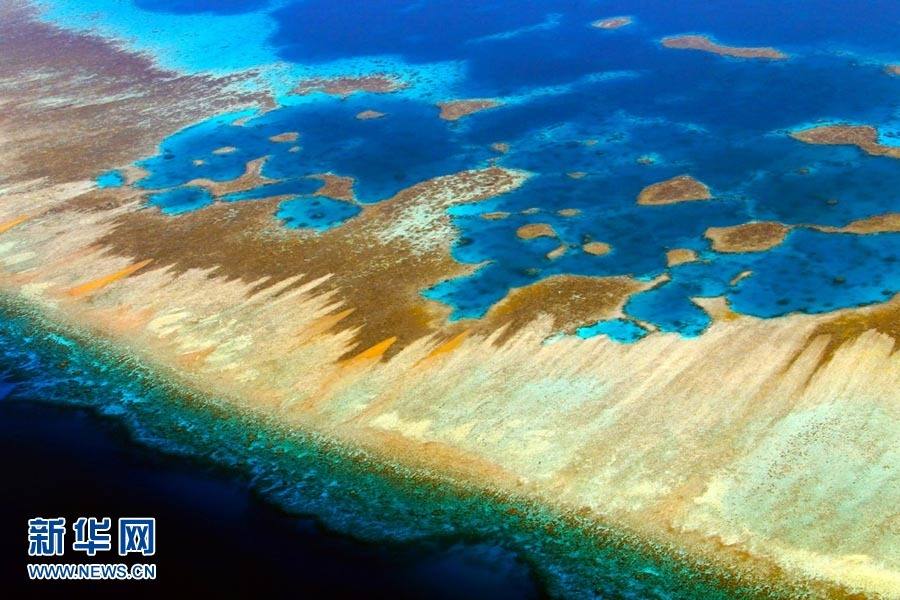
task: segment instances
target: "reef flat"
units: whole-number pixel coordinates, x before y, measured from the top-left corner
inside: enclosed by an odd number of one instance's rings
[[[284,98],[255,85],[259,71],[221,74],[170,70],[124,44],[41,20],[27,5],[0,7],[0,87],[9,99],[0,122],[0,287],[13,307],[85,351],[108,348],[113,366],[123,353],[165,382],[167,392],[134,408],[153,412],[157,432],[208,456],[252,465],[257,451],[265,457],[266,478],[286,504],[307,484],[314,498],[322,483],[304,471],[325,464],[325,479],[339,473],[342,514],[358,519],[340,528],[378,539],[388,531],[495,532],[538,566],[558,596],[892,598],[900,595],[898,547],[900,380],[895,147],[888,136],[895,79],[840,59],[796,58],[781,64],[721,60],[660,49],[652,13],[636,16],[652,37],[633,41],[587,28],[589,7],[569,18],[504,21],[472,39],[473,18],[447,22],[444,10],[432,35],[466,35],[443,41],[474,64],[473,79],[502,57],[506,67],[474,82],[429,79],[377,78],[449,59],[445,51],[394,34],[367,40],[377,50],[410,62],[346,63],[315,46],[317,30],[303,29],[281,58],[308,51],[323,74],[293,78]],[[813,94],[777,95],[777,111],[760,89],[780,94],[779,81],[867,86],[862,110]],[[530,86],[519,81],[523,38],[534,41],[551,74]],[[550,51],[560,43],[555,27],[569,33],[588,59],[575,63]],[[452,107],[443,119],[435,107],[438,98],[499,98],[500,105]],[[188,428],[175,425],[185,414],[179,395],[203,399]],[[842,114],[873,126],[800,126]],[[370,501],[396,474],[403,483]],[[373,514],[393,505],[390,527]],[[290,13],[280,27],[306,27]],[[685,87],[684,69],[702,83]]]

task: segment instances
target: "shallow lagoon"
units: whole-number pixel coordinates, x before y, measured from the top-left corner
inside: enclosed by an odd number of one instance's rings
[[[777,3],[621,2],[599,7],[592,3],[502,2],[431,2],[408,5],[389,2],[248,2],[190,5],[182,2],[141,2],[137,6],[172,19],[265,16],[274,23],[275,33],[257,41],[285,61],[327,73],[333,64],[356,65],[357,74],[376,73],[373,57],[387,56],[420,69],[452,62],[465,65],[462,81],[409,81],[411,86],[393,94],[280,96],[284,106],[235,126],[238,115],[225,115],[182,131],[162,143],[159,154],[138,163],[151,173],[136,186],[149,190],[177,188],[149,198],[172,214],[203,207],[209,201],[179,187],[198,177],[224,182],[242,175],[248,161],[267,156],[262,174],[280,182],[223,197],[226,202],[287,195],[277,215],[285,226],[322,231],[339,225],[360,212],[353,204],[311,198],[318,183],[307,176],[327,172],[354,177],[359,203],[377,202],[420,180],[495,163],[535,174],[522,189],[485,203],[481,212],[504,210],[512,217],[490,222],[469,209],[453,214],[460,233],[453,257],[464,263],[488,263],[472,275],[422,291],[425,296],[452,305],[454,318],[479,318],[510,290],[555,274],[628,275],[647,281],[667,272],[673,280],[631,299],[625,314],[661,330],[696,336],[709,324],[709,317],[689,299],[693,296],[726,296],[737,311],[766,318],[795,311],[819,312],[880,301],[900,290],[896,251],[900,234],[884,233],[868,239],[798,230],[769,252],[736,256],[715,252],[703,236],[705,229],[770,219],[791,225],[845,225],[854,220],[898,210],[900,167],[895,159],[868,156],[853,147],[809,146],[789,137],[789,130],[824,121],[866,123],[881,127],[885,144],[897,128],[899,80],[884,73],[882,61],[899,51],[885,23],[900,12],[896,3],[874,2],[862,7],[822,0],[814,6]],[[791,55],[786,61],[735,60],[702,52],[665,49],[657,43],[660,36],[699,31],[729,44],[773,45]],[[657,207],[638,206],[634,200],[644,186],[687,172],[711,187],[714,200]],[[452,123],[437,118],[436,102],[456,97],[497,97],[505,104]],[[560,239],[520,240],[514,233],[522,224],[552,224]],[[702,263],[668,268],[664,253],[673,247],[698,251]],[[633,15],[635,23],[613,32],[589,27],[592,20],[617,14]],[[588,240],[611,244],[611,253],[597,257],[578,250]],[[278,143],[269,138],[288,132],[300,133],[296,143]],[[354,116],[372,108],[387,116],[363,121]],[[558,259],[546,257],[561,241],[571,249]],[[736,284],[727,283],[744,269],[754,273]],[[560,217],[558,209],[579,209],[578,217]],[[503,155],[490,148],[497,141],[510,145]],[[191,195],[173,207],[172,196]]]

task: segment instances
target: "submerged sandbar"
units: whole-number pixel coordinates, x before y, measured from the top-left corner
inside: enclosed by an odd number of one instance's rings
[[[610,30],[622,28],[633,23],[632,17],[628,16],[619,16],[615,17],[605,18],[593,22],[592,26],[599,29]]]
[[[370,120],[379,119],[385,116],[385,113],[374,110],[368,109],[358,113],[355,118],[359,120]]]

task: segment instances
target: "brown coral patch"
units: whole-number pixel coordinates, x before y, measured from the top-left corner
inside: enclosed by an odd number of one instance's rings
[[[631,295],[644,289],[647,285],[625,276],[609,277],[594,277],[567,275],[553,275],[529,285],[511,290],[506,297],[491,308],[478,327],[488,332],[503,326],[507,327],[500,342],[543,315],[551,316],[553,330],[571,333],[580,326],[619,315],[623,306]]]
[[[360,76],[345,76],[329,78],[310,78],[299,81],[291,93],[297,95],[306,95],[316,92],[342,97],[346,97],[358,92],[373,93],[392,93],[406,88],[407,84],[394,76],[382,73]]]
[[[309,175],[310,178],[321,180],[324,184],[312,195],[321,196],[343,201],[352,202],[356,200],[353,188],[356,179],[351,177],[341,176],[329,173]]]
[[[296,141],[299,136],[298,132],[286,132],[276,135],[270,136],[269,140],[276,143],[292,143]]]
[[[870,234],[879,233],[900,232],[900,213],[886,213],[881,215],[877,215],[853,221],[843,227],[821,226],[816,226],[813,228],[823,231],[833,233],[839,233]]]
[[[437,105],[440,110],[439,117],[444,120],[455,121],[474,113],[498,107],[502,103],[493,99],[465,99],[463,100],[456,100],[440,103]]]
[[[695,50],[708,52],[729,57],[745,59],[758,59],[781,60],[787,59],[788,55],[772,47],[740,47],[723,45],[712,41],[709,37],[702,35],[682,35],[663,38],[661,42],[663,46],[674,49]]]
[[[900,147],[889,146],[881,144],[878,140],[878,131],[875,127],[863,125],[849,125],[843,124],[814,127],[798,131],[792,132],[791,136],[800,141],[811,144],[826,145],[854,145],[872,156],[886,156],[892,158],[900,159]]]
[[[766,251],[782,243],[790,228],[778,222],[753,222],[739,225],[726,227],[709,227],[704,234],[711,242],[714,251],[726,253],[755,252]]]
[[[554,238],[558,236],[551,225],[544,223],[534,223],[521,226],[517,229],[516,234],[520,239],[529,240],[541,237],[547,237]]]
[[[611,247],[609,244],[602,242],[594,241],[586,243],[582,246],[582,250],[587,253],[595,256],[599,256],[607,254],[611,251]]]
[[[888,74],[896,76],[900,76],[900,65],[895,64],[893,65],[886,65],[885,70]]]
[[[575,217],[581,214],[581,210],[574,208],[567,208],[563,209],[560,209],[557,214],[564,217]]]
[[[694,250],[683,248],[670,249],[666,254],[667,266],[671,267],[686,263],[697,261],[697,254]]]
[[[494,211],[496,212],[483,213],[481,216],[482,219],[489,220],[500,220],[505,219],[509,217],[510,213],[503,211]]]
[[[637,203],[643,205],[663,205],[689,201],[706,200],[712,197],[709,188],[701,182],[688,175],[682,175],[645,187],[638,196]]]
[[[505,154],[509,151],[510,147],[508,143],[502,142],[497,142],[492,144],[491,145],[491,149],[501,154]]]

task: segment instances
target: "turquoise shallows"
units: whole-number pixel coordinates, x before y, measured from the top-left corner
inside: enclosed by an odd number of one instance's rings
[[[281,219],[286,227],[293,229],[307,228],[320,232],[337,226],[360,212],[360,207],[353,203],[335,200],[323,197],[299,197],[282,202],[276,214],[277,218]]]
[[[148,195],[148,203],[160,208],[164,214],[177,215],[196,210],[213,203],[213,198],[209,191],[204,188],[193,186],[185,186]]]
[[[125,182],[125,177],[119,170],[110,170],[98,176],[95,180],[95,182],[98,188],[110,188],[123,186]]]
[[[599,322],[593,325],[579,328],[575,333],[582,338],[590,338],[599,335],[604,335],[616,341],[624,343],[632,343],[642,338],[647,335],[648,331],[644,328],[630,320],[624,319],[612,319]]]

